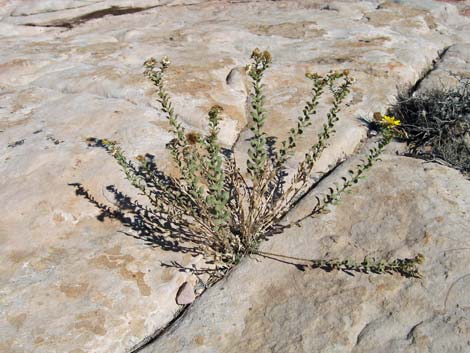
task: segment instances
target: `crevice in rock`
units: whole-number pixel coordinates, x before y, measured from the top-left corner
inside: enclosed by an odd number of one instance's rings
[[[184,319],[184,317],[193,303],[182,308],[168,324],[158,330],[153,334],[148,336],[139,343],[130,349],[127,353],[137,353],[150,344],[155,342],[165,333],[177,328],[178,322]],[[364,149],[364,147],[371,138],[366,138],[356,149],[354,153],[338,161],[317,180],[312,183],[311,187],[298,199],[294,202],[291,209],[284,215],[283,220],[289,213],[301,200],[310,195],[317,185],[334,173],[342,164],[353,158]],[[445,47],[437,53],[437,57],[432,61],[432,65],[426,70],[424,70],[422,75],[417,80],[409,89],[410,94],[418,90],[421,82],[437,68],[438,63],[442,61],[447,51],[452,45]],[[367,323],[359,333],[356,340],[356,345],[360,342],[365,329],[371,324]],[[245,125],[241,130],[234,145],[235,147],[242,134],[248,128]],[[413,330],[422,323],[419,323],[413,327],[408,335],[413,332]],[[231,272],[230,270],[224,277],[226,279]],[[200,296],[204,295],[203,291]]]
[[[22,26],[35,27],[36,27],[55,28],[64,28],[69,29],[73,28],[73,26],[64,24],[60,25],[62,24],[41,24],[27,23]]]
[[[54,21],[50,23],[46,24],[40,24],[28,23],[24,26],[41,27],[54,27],[65,28],[70,29],[76,26],[84,23],[91,20],[101,18],[108,15],[114,16],[118,16],[140,12],[148,10],[163,5],[155,5],[157,6],[141,7],[126,7],[112,6],[108,8],[95,11],[64,21]]]
[[[406,337],[407,340],[412,340],[412,344],[415,344],[415,339],[414,335],[416,330],[418,329],[421,324],[423,324],[423,321],[421,321],[414,325],[413,325],[407,334]]]
[[[169,330],[176,327],[176,323],[186,315],[187,309],[192,305],[190,304],[183,307],[176,313],[174,318],[163,327],[157,330],[157,331],[143,339],[143,340],[129,349],[126,353],[136,353],[140,351],[144,348],[149,344],[155,341],[158,337],[162,335]]]
[[[355,344],[354,345],[354,346],[358,346],[371,324],[372,323],[376,321],[377,320],[372,320],[368,322],[367,322],[362,328],[357,335]]]
[[[180,321],[183,320],[186,315],[193,304],[195,304],[199,298],[203,295],[206,290],[211,287],[207,287],[199,296],[197,296],[194,302],[183,307],[175,314],[174,318],[163,327],[159,329],[154,333],[146,337],[139,343],[130,348],[126,353],[138,353],[148,345],[157,341],[160,337],[168,332],[177,328]],[[231,267],[217,283],[223,280],[227,280],[231,275],[235,266]]]
[[[26,23],[22,26],[39,27],[44,27],[48,28],[51,27],[71,29],[88,21],[95,19],[101,18],[108,15],[114,16],[118,16],[140,12],[159,7],[194,6],[204,4],[199,2],[193,3],[173,4],[161,4],[144,7],[128,7],[112,6],[108,8],[97,10],[80,16],[65,20],[55,20],[48,23]],[[252,2],[249,0],[229,0],[229,3],[234,4]],[[283,2],[283,0],[261,0],[256,2]],[[22,15],[20,16],[11,16],[14,17],[25,17],[30,15]],[[51,12],[58,12],[64,10],[57,10],[55,11],[48,11]],[[213,3],[217,3],[217,1],[207,1]],[[44,13],[37,13],[30,16],[37,15]],[[74,9],[81,7],[71,8]]]
[[[420,78],[412,85],[410,87],[407,92],[409,96],[410,96],[418,90],[419,90],[421,84],[423,80],[427,78],[434,70],[436,70],[438,64],[442,61],[444,57],[447,52],[453,45],[450,45],[446,47],[439,51],[437,56],[432,62],[432,63],[429,68],[425,69]]]

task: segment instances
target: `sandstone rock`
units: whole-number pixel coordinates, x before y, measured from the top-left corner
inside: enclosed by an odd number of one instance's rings
[[[325,72],[331,69],[349,69],[358,80],[329,151],[319,164],[319,173],[355,151],[367,133],[356,118],[384,110],[396,91],[396,83],[414,83],[442,49],[460,40],[464,22],[453,6],[443,3],[427,2],[378,5],[376,1],[344,2],[302,1],[276,2],[119,1],[86,2],[70,1],[0,1],[0,208],[2,216],[0,227],[0,352],[130,352],[172,320],[179,309],[174,299],[182,283],[193,280],[189,275],[160,265],[176,261],[187,267],[199,263],[201,258],[191,256],[184,247],[129,218],[123,223],[104,216],[105,206],[114,208],[118,191],[142,202],[105,151],[88,147],[84,140],[88,137],[105,137],[119,141],[130,157],[149,152],[158,157],[158,166],[171,173],[172,165],[165,146],[171,138],[165,118],[157,111],[152,89],[142,75],[142,63],[147,57],[168,55],[174,60],[169,76],[169,88],[187,129],[202,131],[207,127],[206,114],[212,104],[222,105],[226,114],[222,128],[223,144],[230,146],[238,140],[236,149],[242,153],[246,147],[246,95],[234,81],[225,81],[231,70],[245,65],[252,49],[257,46],[270,49],[276,61],[266,79],[270,116],[267,126],[269,134],[285,137],[310,89],[303,76],[307,70]],[[81,183],[101,206],[101,210],[76,193],[76,183]],[[307,148],[321,127],[320,116],[299,147]],[[292,166],[302,157],[300,153],[293,158]],[[125,9],[115,17],[116,6]],[[143,12],[146,6],[160,6]]]

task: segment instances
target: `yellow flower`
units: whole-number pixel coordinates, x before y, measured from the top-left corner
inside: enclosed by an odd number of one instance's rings
[[[383,115],[382,120],[383,123],[389,126],[400,126],[401,124],[400,120],[396,119],[392,116]]]

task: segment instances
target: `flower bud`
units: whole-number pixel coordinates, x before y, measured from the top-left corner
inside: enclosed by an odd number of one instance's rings
[[[374,112],[373,117],[374,120],[378,122],[382,120],[382,114],[379,112]]]
[[[255,48],[252,53],[251,57],[252,59],[256,59],[260,57],[261,55],[261,51],[257,48]]]
[[[166,56],[164,57],[163,57],[160,63],[162,67],[162,68],[166,68],[170,65],[170,61],[168,57]]]
[[[200,140],[200,134],[196,132],[192,131],[186,134],[186,140],[187,140],[189,144],[194,145]]]
[[[272,60],[271,54],[266,50],[263,53],[263,59],[266,61],[264,62],[270,63]]]
[[[157,62],[155,58],[152,57],[148,59],[144,62],[144,67],[148,68],[149,69],[153,69],[157,64]]]
[[[305,74],[306,78],[311,79],[317,79],[321,77],[318,73],[314,73],[308,72]]]

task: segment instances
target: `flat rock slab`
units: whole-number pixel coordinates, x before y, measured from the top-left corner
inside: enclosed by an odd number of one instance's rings
[[[470,43],[458,43],[448,48],[440,61],[436,63],[435,67],[430,75],[428,75],[423,79],[418,88],[418,91],[423,91],[431,89],[447,89],[456,87],[464,80],[470,80]]]
[[[216,352],[220,353],[237,352],[296,352],[386,353],[399,352],[470,352],[470,303],[468,295],[470,288],[470,227],[470,182],[455,170],[409,158],[386,155],[367,177],[328,214],[302,222],[301,227],[294,227],[276,236],[261,246],[264,251],[304,258],[349,258],[361,261],[365,255],[380,258],[414,257],[417,253],[423,253],[427,261],[420,267],[425,279],[408,279],[397,275],[349,274],[335,271],[328,273],[318,269],[301,271],[289,263],[297,263],[293,260],[278,261],[260,258],[247,259],[225,279],[205,292],[176,324],[140,353],[175,352]],[[292,220],[302,216],[313,204],[311,199],[300,203],[290,216]]]
[[[283,137],[287,132],[286,125],[293,122],[310,90],[303,76],[307,70],[325,72],[331,69],[350,69],[357,82],[330,150],[321,163],[321,171],[355,151],[366,133],[357,118],[384,109],[393,97],[398,83],[414,83],[444,48],[461,40],[460,29],[468,23],[454,6],[441,2],[426,1],[403,3],[367,1],[359,2],[287,1],[275,2],[119,1],[90,2],[74,1],[0,1],[0,204],[2,219],[0,228],[0,352],[26,352],[128,352],[169,323],[179,310],[175,297],[182,283],[196,281],[191,276],[161,265],[173,261],[189,267],[199,261],[170,239],[165,239],[137,220],[128,217],[125,225],[106,216],[106,207],[115,208],[117,191],[134,198],[139,196],[129,186],[113,160],[102,150],[87,147],[86,137],[106,137],[119,141],[130,157],[149,152],[157,156],[159,167],[171,173],[172,167],[165,146],[170,140],[165,118],[157,111],[152,89],[142,76],[142,63],[147,57],[168,55],[173,58],[169,86],[186,128],[202,131],[208,126],[204,117],[211,104],[224,106],[226,115],[222,125],[222,139],[227,146],[233,144],[246,125],[246,87],[243,73],[227,81],[230,71],[242,70],[253,47],[268,48],[276,60],[267,78],[270,117],[268,133]],[[76,193],[82,185],[95,200],[95,205]],[[319,122],[305,133],[313,139],[320,126]],[[242,152],[247,141],[241,140],[237,146]],[[305,148],[312,139],[308,138],[298,148]]]

